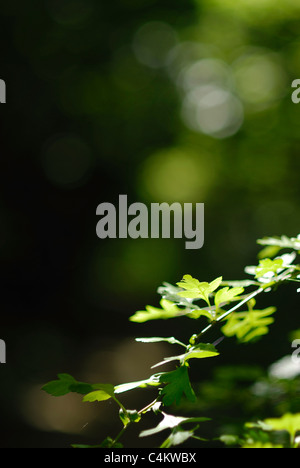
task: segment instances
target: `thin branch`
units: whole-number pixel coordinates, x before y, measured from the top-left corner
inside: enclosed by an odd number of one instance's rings
[[[128,424],[125,426],[124,426],[117,436],[115,438],[113,441],[112,445],[114,448],[114,446],[122,436],[128,427],[130,425]]]
[[[264,291],[264,288],[261,287],[252,293],[248,295],[240,302],[220,316],[214,321],[212,322],[204,329],[199,333],[196,339],[197,343],[201,337],[218,323],[220,322],[236,310],[255,297]]]
[[[138,411],[138,415],[139,413],[140,415],[146,412],[153,406],[157,403],[159,397],[158,396],[155,400],[142,409]]]

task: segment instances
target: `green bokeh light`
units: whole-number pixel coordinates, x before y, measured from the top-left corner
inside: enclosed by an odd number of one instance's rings
[[[176,147],[159,151],[151,155],[142,165],[139,173],[138,182],[139,190],[142,195],[150,199],[161,202],[164,201],[171,202],[176,201],[184,203],[187,202],[205,201],[211,188],[215,181],[217,168],[214,165],[215,158],[204,150],[197,150],[186,147]]]

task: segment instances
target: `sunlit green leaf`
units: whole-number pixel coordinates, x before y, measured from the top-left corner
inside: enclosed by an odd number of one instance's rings
[[[182,288],[172,285],[168,283],[162,283],[164,284],[160,287],[159,287],[157,291],[163,298],[164,299],[177,304],[178,305],[184,306],[189,308],[191,306],[191,302],[187,299],[180,296],[179,293],[182,292]],[[196,310],[198,307],[197,305],[193,305],[193,306]]]
[[[180,417],[167,414],[162,411],[163,419],[155,428],[143,431],[140,435],[140,437],[145,437],[153,435],[158,433],[167,429],[173,429],[178,427],[184,424],[193,423],[205,422],[210,420],[209,418],[201,417]]]
[[[181,430],[180,428],[173,430],[173,431],[160,447],[161,448],[168,448],[182,444],[189,439],[194,436],[194,432],[193,430],[189,431]]]
[[[264,419],[264,423],[268,425],[272,430],[277,431],[287,431],[290,435],[292,443],[293,442],[295,438],[297,432],[300,431],[300,413],[293,414],[289,413],[287,413],[282,416],[283,417],[277,418]]]
[[[146,306],[146,310],[138,311],[132,316],[129,319],[130,321],[138,323],[143,323],[151,320],[155,320],[162,319],[164,320],[184,315],[184,310],[177,307],[173,302],[163,299],[159,302],[162,308],[157,308],[150,305]]]
[[[250,310],[246,312],[235,312],[230,315],[227,319],[227,323],[223,326],[222,331],[225,335],[229,337],[236,336],[240,342],[248,342],[254,339],[264,335],[268,333],[269,329],[268,327],[274,322],[274,318],[270,316],[277,310],[273,307],[270,307],[263,310]]]
[[[259,259],[272,258],[276,256],[280,251],[281,249],[282,248],[274,245],[269,245],[271,246],[267,246],[258,253],[258,257]]]
[[[265,259],[264,259],[259,262],[259,266],[257,266],[255,271],[256,275],[257,276],[254,277],[259,278],[269,273],[275,274],[280,270],[282,269],[283,265],[283,259],[279,258],[272,260],[268,258],[267,258]]]
[[[127,383],[115,386],[114,390],[116,395],[117,394],[122,393],[133,390],[139,388],[144,388],[148,386],[155,386],[159,385],[160,381],[160,374],[155,374],[150,377],[150,378],[143,380],[132,382]]]
[[[181,288],[171,285],[168,283],[163,283],[162,287],[158,288],[158,293],[162,295],[163,298],[172,302],[178,305],[186,307],[182,309],[180,315],[182,315],[192,319],[197,319],[204,316],[211,320],[213,319],[212,311],[202,308],[201,308],[190,299],[181,296],[178,294],[183,292]]]
[[[197,310],[194,310],[190,312],[186,313],[186,316],[192,319],[198,319],[201,317],[205,317],[209,319],[211,321],[213,320],[214,316],[213,312],[210,311],[206,309],[201,309]]]
[[[114,386],[110,384],[97,384],[98,390],[89,393],[83,398],[83,402],[93,402],[97,401],[99,402],[107,400],[114,396]]]
[[[177,344],[181,346],[185,347],[187,346],[173,337],[165,337],[167,338],[161,337],[151,337],[147,338],[136,338],[136,341],[146,343],[166,342],[167,342],[171,344]]]
[[[222,276],[216,279],[210,283],[204,282],[200,282],[196,279],[189,275],[185,275],[182,281],[176,284],[181,288],[185,290],[184,292],[178,292],[179,296],[187,298],[196,299],[201,299],[205,300],[205,302],[209,304],[209,295],[219,287],[222,281]]]
[[[215,357],[219,355],[219,353],[213,345],[208,343],[200,343],[196,346],[193,346],[184,356],[183,362],[185,362],[191,359],[202,359],[206,358]]]
[[[261,245],[276,247],[280,249],[286,249],[284,248],[293,249],[299,251],[300,251],[300,236],[299,234],[297,238],[290,238],[286,236],[276,237],[267,237],[260,239],[257,240],[257,243]]]
[[[218,309],[220,305],[221,304],[230,302],[234,299],[238,299],[238,296],[244,292],[244,288],[240,287],[234,287],[230,289],[229,287],[225,287],[217,291],[217,292],[215,296],[215,304]]]
[[[254,286],[259,284],[258,282],[251,280],[227,280],[223,280],[222,283],[222,285],[226,286],[235,287],[240,287],[245,288],[250,286]]]
[[[163,360],[151,367],[154,368],[170,362],[178,360],[180,363],[182,365],[191,359],[200,359],[214,357],[219,355],[219,354],[215,347],[211,344],[199,343],[199,344],[190,348],[186,353],[179,355],[167,357]]]

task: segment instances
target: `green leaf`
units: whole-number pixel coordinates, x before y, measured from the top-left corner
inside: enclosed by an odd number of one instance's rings
[[[91,385],[86,383],[79,382],[75,382],[77,383],[71,384],[69,388],[71,392],[77,393],[81,395],[84,395],[88,393],[92,390],[96,388],[97,387],[96,383],[95,385]]]
[[[194,358],[199,359],[214,357],[219,355],[219,354],[215,347],[208,343],[200,343],[195,346],[191,347],[186,353],[180,355],[164,358],[164,360],[151,367],[154,368],[167,363],[177,360],[179,360],[181,365],[185,364],[189,360]]]
[[[262,239],[258,239],[257,242],[258,244],[268,246],[274,246],[280,249],[280,250],[283,249],[287,248],[297,250],[295,251],[300,251],[300,235],[298,235],[297,238],[290,238],[286,236],[276,237],[266,237]]]
[[[213,319],[212,313],[209,310],[201,308],[198,305],[194,304],[192,300],[178,295],[182,292],[182,288],[177,287],[169,284],[170,283],[163,283],[162,287],[158,288],[158,293],[162,295],[163,298],[172,302],[178,305],[186,307],[181,310],[180,316],[186,316],[192,319],[197,319],[204,316],[211,320]]]
[[[71,375],[67,374],[58,374],[58,380],[52,381],[43,386],[42,389],[49,394],[56,397],[63,396],[67,394],[72,392],[82,394],[86,394],[92,391],[96,386],[76,381]]]
[[[162,308],[158,308],[148,305],[146,306],[146,310],[138,311],[132,316],[129,319],[130,321],[138,323],[143,323],[151,320],[155,320],[162,319],[164,320],[184,315],[184,310],[177,307],[173,302],[163,299],[159,302]]]
[[[244,288],[257,285],[259,284],[258,282],[251,280],[229,280],[225,281],[226,280],[222,281],[222,285],[226,286],[235,287],[240,287]]]
[[[282,258],[278,258],[273,260],[267,258],[262,260],[261,260],[255,270],[256,276],[254,277],[259,278],[260,278],[267,274],[272,274],[272,277],[273,276],[279,272],[282,268],[284,263]]]
[[[264,423],[268,425],[271,429],[271,430],[278,431],[287,431],[290,435],[291,441],[293,444],[297,432],[300,431],[300,413],[293,414],[289,413],[285,413],[281,418],[272,418],[264,420]]]
[[[99,402],[107,400],[113,397],[114,395],[114,386],[110,384],[97,384],[98,389],[89,393],[83,398],[83,402],[93,402],[97,401]]]
[[[244,288],[242,287],[234,287],[230,289],[229,287],[225,287],[217,291],[217,292],[215,296],[215,304],[217,309],[219,308],[220,304],[227,303],[238,299],[238,296],[244,292]]]
[[[43,390],[49,394],[53,396],[62,396],[67,394],[70,393],[70,385],[74,383],[75,379],[71,376],[67,374],[59,374],[58,376],[58,380],[52,381],[43,386],[42,389]]]
[[[49,394],[56,397],[63,396],[69,393],[77,393],[81,395],[86,395],[94,391],[98,390],[102,391],[104,388],[108,389],[113,390],[113,386],[109,384],[90,384],[82,382],[78,382],[75,378],[68,374],[58,374],[58,380],[51,381],[41,388]]]
[[[180,429],[175,429],[159,448],[169,448],[173,446],[181,445],[182,444],[189,439],[194,436],[194,430],[189,431],[185,431]]]
[[[244,343],[249,342],[264,335],[268,333],[269,329],[268,326],[274,322],[274,318],[270,317],[277,309],[273,307],[270,307],[263,310],[250,310],[246,312],[236,312],[229,315],[227,319],[227,323],[223,326],[222,331],[225,336],[231,337],[236,336],[239,341]]]
[[[157,291],[163,298],[164,299],[177,304],[178,305],[184,306],[189,308],[191,306],[191,302],[187,299],[180,296],[179,295],[180,292],[182,292],[182,288],[172,285],[168,283],[163,283],[163,286],[159,287]],[[199,306],[193,305],[193,307],[197,309],[198,307]]]
[[[210,420],[209,418],[201,417],[192,417],[188,418],[184,417],[180,417],[167,414],[163,412],[162,411],[163,419],[155,428],[154,428],[141,432],[140,437],[145,437],[153,435],[158,433],[167,429],[172,429],[177,428],[183,424],[191,423],[204,422]]]
[[[183,293],[182,291],[178,293],[179,296],[184,297],[194,298],[198,298],[200,293],[199,287],[202,287],[202,285],[208,285],[208,283],[201,283],[190,275],[184,275],[182,281],[177,283],[178,287],[187,291]],[[188,292],[189,294],[186,293]]]
[[[115,442],[111,437],[107,437],[101,444],[100,448],[122,448],[124,447],[122,443],[118,442]]]
[[[160,378],[160,382],[167,384],[162,391],[163,401],[164,405],[168,406],[174,403],[179,404],[184,394],[189,401],[196,402],[196,397],[190,383],[187,366],[182,366],[173,371],[161,374]]]
[[[207,318],[211,321],[214,319],[214,311],[207,309],[201,308],[198,309],[187,311],[185,315],[190,318],[193,319],[197,319],[203,316]]]
[[[121,420],[125,428],[128,424],[133,423],[138,423],[141,419],[141,415],[135,410],[126,410],[126,413],[123,408],[121,408],[119,414]]]
[[[201,282],[201,283],[190,275],[185,275],[182,281],[176,284],[180,287],[186,291],[180,292],[179,296],[187,298],[196,299],[203,299],[209,306],[209,295],[219,287],[222,281],[222,276],[216,279],[210,283],[205,282]]]
[[[119,385],[114,388],[115,394],[123,393],[129,391],[133,390],[137,388],[144,388],[148,386],[158,386],[160,382],[160,375],[162,374],[154,374],[149,378],[144,380],[127,383]]]
[[[245,423],[245,428],[250,429],[255,429],[260,431],[261,432],[255,433],[256,437],[261,436],[262,438],[262,434],[261,431],[266,432],[268,432],[272,430],[272,428],[267,424],[263,421],[259,420],[256,422],[249,422]]]
[[[220,436],[220,441],[224,443],[224,444],[229,446],[236,445],[240,443],[240,440],[238,436],[234,435],[227,435],[225,434]]]
[[[218,356],[219,354],[215,347],[211,344],[207,343],[200,343],[196,346],[192,347],[184,356],[183,362],[187,362],[189,360],[194,358],[199,359],[214,357]]]
[[[147,338],[136,338],[136,341],[146,343],[166,342],[167,342],[171,344],[177,344],[186,348],[186,345],[179,341],[173,337],[165,337],[167,338],[161,337],[151,337]]]
[[[269,245],[271,246],[267,246],[261,250],[258,254],[258,258],[260,259],[271,258],[275,257],[280,251],[281,249],[282,248],[274,245]]]

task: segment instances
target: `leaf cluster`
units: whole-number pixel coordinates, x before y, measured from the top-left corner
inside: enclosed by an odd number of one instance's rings
[[[300,432],[300,413],[293,414],[287,413],[278,418],[268,418],[262,421],[244,423],[244,432],[241,437],[233,435],[224,435],[219,438],[225,445],[236,445],[242,448],[298,448],[299,444],[296,435],[299,430]]]
[[[56,397],[73,392],[83,395],[83,402],[95,403],[112,399],[119,408],[119,416],[123,427],[115,438],[108,437],[100,445],[92,448],[109,447],[121,447],[119,439],[128,427],[139,422],[145,413],[152,410],[156,414],[160,414],[163,418],[155,428],[142,431],[139,437],[147,437],[169,429],[170,433],[161,446],[165,448],[178,445],[191,438],[203,440],[197,433],[200,423],[206,421],[206,418],[177,416],[164,412],[163,407],[177,406],[184,400],[195,403],[197,397],[189,377],[189,370],[192,360],[210,358],[219,356],[220,352],[217,347],[221,340],[212,344],[206,341],[205,337],[216,324],[220,322],[222,337],[235,338],[238,343],[253,343],[267,334],[274,320],[275,307],[271,306],[264,309],[256,309],[256,302],[259,295],[271,292],[288,281],[300,282],[300,267],[295,261],[300,249],[300,234],[296,239],[283,236],[279,238],[265,238],[257,241],[265,247],[258,255],[258,265],[248,266],[244,270],[254,278],[240,281],[225,281],[221,275],[211,281],[200,281],[187,273],[175,286],[165,282],[157,291],[161,296],[160,307],[146,306],[145,310],[140,310],[130,317],[131,322],[143,323],[154,320],[185,319],[193,319],[199,328],[185,343],[173,337],[153,337],[137,338],[137,341],[147,344],[162,342],[181,348],[181,353],[175,353],[152,367],[175,363],[175,368],[171,371],[152,374],[148,379],[116,385],[105,383],[91,384],[78,381],[68,374],[59,374],[58,379],[45,385],[42,390]],[[287,414],[278,420],[265,420],[257,426],[247,426],[248,433],[241,439],[237,440],[232,436],[224,436],[222,440],[226,443],[235,443],[241,446],[266,448],[274,443],[269,436],[272,431],[285,430],[290,434],[290,445],[294,447],[296,434],[300,427],[300,415]],[[125,408],[118,396],[135,389],[157,387],[157,398],[141,410]],[[281,251],[286,249],[290,250],[276,257]]]

